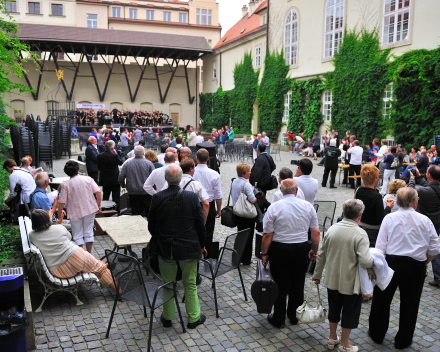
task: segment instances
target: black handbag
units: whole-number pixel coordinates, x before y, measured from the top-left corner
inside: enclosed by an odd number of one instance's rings
[[[221,212],[221,224],[224,226],[231,227],[229,228],[234,228],[237,226],[235,216],[233,212],[233,207],[234,206],[230,205],[230,200],[231,194],[229,194],[227,206],[222,209]],[[232,188],[232,183],[233,179],[231,181],[231,186]]]

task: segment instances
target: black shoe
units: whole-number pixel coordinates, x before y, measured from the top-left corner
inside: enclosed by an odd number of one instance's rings
[[[274,321],[273,314],[269,314],[267,318],[268,322],[275,327],[280,328],[286,327],[285,326],[283,322],[283,324],[279,324]]]
[[[334,189],[338,188],[335,186],[330,186],[329,188]]]
[[[198,286],[202,283],[203,279],[199,274],[196,279],[196,286]]]
[[[322,187],[326,187],[326,185],[325,184],[321,184]]]
[[[201,314],[200,317],[201,318],[197,321],[192,323],[188,323],[187,326],[188,329],[194,329],[198,326],[204,324],[206,320],[206,316],[203,314]]]
[[[160,318],[161,324],[162,322],[163,327],[167,328],[172,326],[172,321],[170,320],[165,319],[163,315],[163,313]]]

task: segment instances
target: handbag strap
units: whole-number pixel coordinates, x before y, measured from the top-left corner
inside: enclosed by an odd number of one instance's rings
[[[273,167],[273,159],[271,164],[269,157],[268,159],[268,157],[267,153],[262,155],[265,156],[267,161],[268,161],[270,167],[271,173],[272,175],[272,172],[276,169],[274,168]]]
[[[182,190],[185,190],[190,183],[194,181],[194,179],[191,179],[183,188]]]
[[[170,212],[173,208],[177,200],[180,196],[183,191],[184,190],[180,188],[178,192],[172,202],[169,207],[168,207],[166,212],[162,213],[162,215],[158,220],[156,228],[156,232],[158,233],[161,227],[161,224],[165,214],[169,214]]]
[[[236,178],[232,178],[231,180],[230,191],[228,199],[227,207],[229,207],[230,201],[231,196],[232,184],[235,179]]]
[[[307,304],[313,285],[315,285],[316,284],[312,281],[311,280],[309,287],[307,295],[304,301]],[[323,305],[321,299],[320,295],[319,284],[315,286],[317,286],[318,299],[319,303],[321,306]]]
[[[440,200],[440,195],[436,189],[431,185],[428,186],[431,188],[432,188]]]

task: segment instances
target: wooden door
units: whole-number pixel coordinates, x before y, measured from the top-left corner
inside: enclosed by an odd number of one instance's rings
[[[170,116],[172,119],[173,125],[179,125],[179,113],[171,113],[171,116]]]

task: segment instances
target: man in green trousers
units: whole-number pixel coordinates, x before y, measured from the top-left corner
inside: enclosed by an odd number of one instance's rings
[[[150,208],[148,229],[153,237],[158,236],[157,247],[159,258],[159,267],[163,283],[176,280],[177,260],[182,271],[182,280],[184,288],[186,309],[188,318],[187,329],[193,329],[205,322],[206,318],[200,311],[200,305],[197,292],[196,280],[197,274],[197,261],[201,258],[205,239],[204,217],[198,196],[192,192],[181,190],[179,185],[182,178],[182,171],[179,165],[172,164],[165,170],[165,179],[168,183],[168,188],[155,194],[152,198]],[[163,327],[171,327],[175,314],[175,302],[174,298],[163,304],[163,312],[160,319]],[[163,290],[163,301],[168,300],[173,294],[172,290]]]

